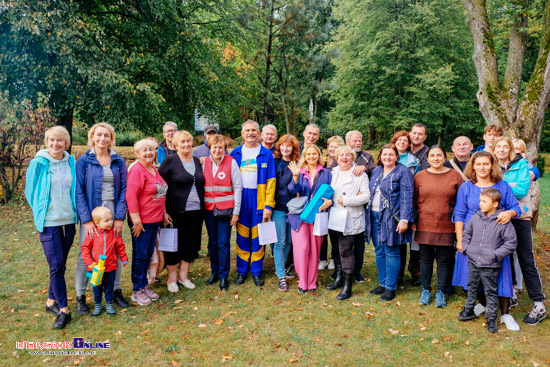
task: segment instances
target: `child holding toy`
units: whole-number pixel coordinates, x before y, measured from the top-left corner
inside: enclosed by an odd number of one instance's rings
[[[105,268],[101,285],[93,287],[94,299],[95,305],[92,316],[97,316],[101,314],[102,310],[102,294],[105,293],[106,305],[106,310],[108,314],[112,315],[116,314],[113,304],[114,298],[114,286],[116,271],[118,267],[118,257],[120,257],[124,268],[128,263],[128,258],[125,251],[125,246],[122,237],[115,237],[113,229],[113,217],[111,212],[107,207],[99,206],[92,211],[92,219],[96,227],[97,232],[92,239],[86,237],[81,248],[82,256],[84,261],[88,267],[87,271],[93,271],[94,266],[99,262],[99,255],[106,255]]]

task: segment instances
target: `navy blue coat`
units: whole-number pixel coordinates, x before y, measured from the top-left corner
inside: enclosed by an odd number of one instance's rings
[[[409,169],[403,165],[398,163],[394,169],[381,181],[380,188],[383,195],[389,202],[391,210],[394,214],[399,213],[400,220],[408,220],[410,224],[414,221],[413,210],[413,203],[414,183],[413,176]],[[380,220],[379,241],[389,246],[393,246],[405,244],[411,242],[412,238],[412,233],[409,226],[408,230],[400,234],[396,231],[398,222],[392,216],[390,210],[386,209],[382,201],[380,208]],[[378,166],[372,172],[369,182],[369,187],[371,194],[371,199],[367,208],[365,237],[368,243],[372,239],[370,220],[370,209],[374,194],[375,186],[379,176],[383,174],[383,166]]]
[[[91,211],[96,207],[102,205],[102,192],[103,168],[92,151],[88,150],[86,153],[79,157],[76,163],[76,208],[81,223],[86,223],[92,220]],[[111,168],[114,179],[115,198],[114,202],[115,210],[113,214],[114,219],[124,220],[127,208],[125,199],[126,195],[127,175],[127,167],[124,158],[112,151],[111,156]]]

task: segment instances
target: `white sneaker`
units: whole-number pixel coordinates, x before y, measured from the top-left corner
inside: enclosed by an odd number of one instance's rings
[[[318,266],[318,270],[324,270],[327,266],[327,261],[325,260],[321,260],[323,261],[320,261]]]
[[[474,308],[474,312],[476,316],[477,317],[478,317],[486,311],[486,307],[481,304],[478,303]]]
[[[179,290],[177,283],[168,283],[167,286],[169,292],[174,293],[178,292]]]
[[[501,322],[500,320],[501,325],[503,322],[506,326],[508,330],[513,331],[519,331],[520,329],[519,325],[517,323],[514,319],[510,314],[505,314],[501,316]]]
[[[178,283],[189,289],[195,289],[195,284],[193,283],[188,279],[182,282],[178,280]]]
[[[334,260],[332,259],[331,259],[328,265],[328,269],[330,270],[334,270],[335,268]]]

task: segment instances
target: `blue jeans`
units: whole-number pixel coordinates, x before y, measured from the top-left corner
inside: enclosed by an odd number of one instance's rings
[[[222,279],[227,279],[230,271],[230,247],[231,227],[229,221],[219,219],[214,216],[212,211],[206,210],[205,215],[205,223],[208,234],[208,248],[212,275],[218,275]]]
[[[114,271],[104,272],[102,282],[99,286],[93,286],[94,303],[101,304],[102,300],[102,293],[105,292],[105,297],[106,303],[113,303],[114,299],[114,287],[117,270],[112,270]]]
[[[291,248],[291,226],[286,222],[288,213],[282,211],[274,210],[272,214],[273,221],[275,222],[277,237],[278,241],[273,245],[273,254],[277,278],[284,278],[286,274],[285,267],[285,263]]]
[[[157,238],[157,234],[160,226],[160,222],[156,223],[143,224],[145,231],[140,233],[138,237],[132,237],[132,264],[131,268],[132,274],[133,291],[136,292],[146,287],[148,283],[147,275],[150,261],[152,254],[153,254]]]
[[[379,243],[380,214],[379,212],[371,211],[371,229],[375,253],[376,263],[379,281],[379,285],[390,290],[396,290],[400,266],[400,245],[394,246],[389,246],[385,243]]]

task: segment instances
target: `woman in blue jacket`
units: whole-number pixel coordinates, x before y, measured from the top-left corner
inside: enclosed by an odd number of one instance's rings
[[[127,179],[127,168],[124,159],[111,148],[115,145],[115,131],[109,123],[101,122],[92,126],[88,133],[88,144],[91,148],[86,153],[79,157],[76,163],[76,206],[81,225],[80,232],[79,245],[83,243],[85,236],[92,238],[97,229],[92,221],[91,212],[96,206],[105,206],[110,209],[114,216],[114,223],[113,227],[115,236],[121,236],[127,207],[125,202]],[[87,267],[82,258],[81,254],[79,254],[76,271],[77,313],[81,315],[86,314],[90,311],[86,305],[85,293],[88,280],[86,274]],[[120,258],[115,280],[115,302],[124,309],[130,306],[123,296],[120,287],[121,267]]]
[[[392,300],[396,295],[397,284],[401,261],[400,257],[401,247],[411,241],[411,231],[408,223],[413,223],[413,201],[414,185],[413,176],[410,169],[399,163],[399,153],[394,144],[386,144],[381,148],[378,160],[378,166],[373,170],[369,183],[369,187],[371,196],[369,206],[369,215],[366,215],[366,237],[367,243],[372,238],[375,249],[376,264],[378,272],[379,285],[370,292],[372,294],[381,295],[381,299],[387,301]]]
[[[531,181],[529,170],[528,163],[521,155],[516,155],[514,145],[511,139],[507,137],[499,137],[493,144],[493,151],[504,173],[504,179],[510,186],[518,202],[522,212],[519,218],[511,220],[517,234],[517,248],[514,254],[518,261],[523,279],[529,296],[534,303],[532,311],[524,317],[523,321],[528,324],[536,324],[546,317],[546,311],[543,303],[545,296],[542,291],[542,281],[537,267],[532,249],[531,224],[532,213],[530,200],[529,189]],[[510,301],[512,306],[517,305],[517,297],[515,293]],[[516,277],[520,283],[522,279]]]
[[[31,161],[26,173],[25,196],[32,209],[35,226],[40,233],[39,237],[50,269],[50,282],[48,290],[48,299],[45,306],[46,311],[55,315],[56,319],[53,325],[54,329],[62,329],[72,320],[68,309],[66,283],[65,278],[66,262],[75,234],[75,226],[77,219],[75,200],[75,159],[65,151],[70,145],[70,136],[67,130],[61,126],[54,126],[46,131],[45,138],[46,149],[40,150]]]

